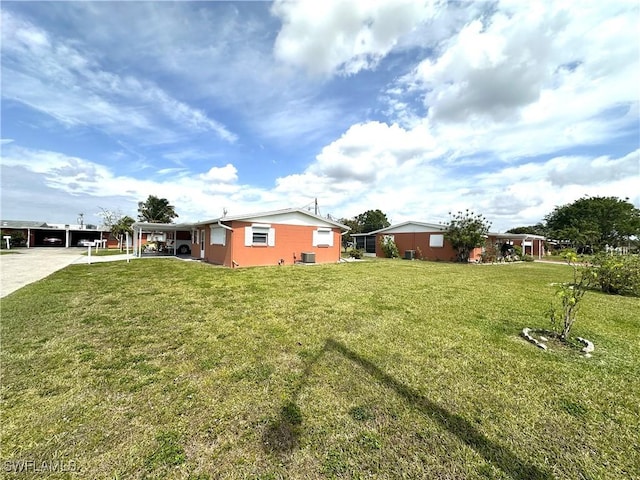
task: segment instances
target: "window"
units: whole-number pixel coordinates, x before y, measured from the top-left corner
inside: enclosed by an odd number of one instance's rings
[[[261,224],[253,224],[253,225],[245,227],[245,246],[275,246],[275,229],[269,225]]]
[[[257,244],[267,245],[268,241],[268,231],[264,231],[253,229],[252,234],[252,242],[254,245]]]
[[[313,232],[313,241],[312,246],[333,246],[333,231],[329,228],[319,228]]]
[[[224,228],[217,226],[211,226],[210,245],[226,245],[226,232]]]
[[[444,235],[442,234],[431,234],[429,240],[429,247],[436,248],[438,248],[443,247],[444,243]]]

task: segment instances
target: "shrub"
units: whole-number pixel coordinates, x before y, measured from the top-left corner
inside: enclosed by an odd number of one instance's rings
[[[10,247],[15,247],[26,246],[26,239],[21,231],[16,231],[4,232],[0,231],[0,248],[6,248],[6,241],[3,236],[11,236],[10,243]]]
[[[524,255],[523,255],[521,259],[526,262],[532,262],[534,261],[534,257],[532,255],[526,254]]]
[[[399,252],[394,240],[391,236],[384,235],[381,240],[381,248],[386,258],[395,258],[399,257]]]
[[[624,295],[640,296],[640,257],[633,255],[599,254],[593,258],[592,262],[596,273],[596,283],[601,290],[606,293]]]
[[[348,252],[349,256],[356,259],[360,259],[363,258],[364,254],[364,250],[362,249],[351,248]]]
[[[498,251],[497,246],[488,241],[484,250],[481,255],[481,259],[482,263],[493,263],[497,261],[498,255]]]

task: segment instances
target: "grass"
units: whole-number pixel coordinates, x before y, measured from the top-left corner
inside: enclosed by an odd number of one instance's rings
[[[92,248],[91,256],[106,256],[119,255],[123,255],[127,253],[125,250],[120,251],[119,249],[98,249],[96,252],[95,248]],[[87,250],[85,246],[82,255],[87,256]],[[133,252],[131,248],[129,250],[129,254],[133,256]]]
[[[74,461],[82,478],[512,478],[611,479],[640,477],[638,434],[640,427],[640,300],[589,292],[572,333],[595,341],[595,355],[587,360],[569,347],[543,353],[517,336],[522,327],[546,328],[545,311],[555,290],[551,283],[569,280],[570,270],[563,266],[537,263],[485,266],[383,260],[309,267],[284,266],[234,270],[166,259],[71,266],[2,299],[2,405],[0,458],[4,461]]]
[[[0,255],[13,254],[20,254],[21,252],[15,250],[11,250],[1,249],[0,251]]]

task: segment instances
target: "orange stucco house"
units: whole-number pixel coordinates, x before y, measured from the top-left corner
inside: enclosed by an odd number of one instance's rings
[[[236,267],[303,263],[324,263],[339,262],[341,254],[341,236],[350,228],[337,222],[313,214],[301,209],[286,209],[269,212],[223,217],[195,223],[191,225],[192,237],[191,256],[213,264]]]
[[[384,257],[381,247],[381,241],[386,236],[391,237],[397,246],[400,256],[404,258],[417,258],[429,260],[451,261],[455,259],[456,253],[452,246],[445,240],[444,235],[446,229],[445,225],[413,221],[409,221],[394,225],[367,234],[376,236],[375,249],[377,257]],[[469,259],[473,261],[480,257],[481,249],[477,248],[473,251]]]
[[[381,247],[381,241],[386,236],[392,237],[398,249],[400,256],[404,258],[418,258],[428,260],[455,261],[456,252],[444,236],[446,225],[412,221],[408,221],[366,234],[375,237],[375,251],[377,257],[384,257]],[[487,236],[487,242],[499,248],[506,243],[512,246],[517,245],[522,247],[524,253],[540,259],[545,254],[544,245],[545,237],[539,235],[495,233],[490,232]],[[472,250],[469,260],[473,262],[480,261],[484,248],[479,247]]]

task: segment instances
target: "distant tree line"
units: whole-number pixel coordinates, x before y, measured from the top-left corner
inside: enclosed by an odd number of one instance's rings
[[[606,247],[623,247],[637,242],[640,237],[640,210],[630,203],[628,198],[622,199],[615,197],[590,197],[586,196],[569,204],[558,206],[550,213],[544,217],[544,221],[531,226],[522,226],[508,230],[507,233],[524,233],[542,235],[548,238],[564,243],[582,253],[604,251]]]

